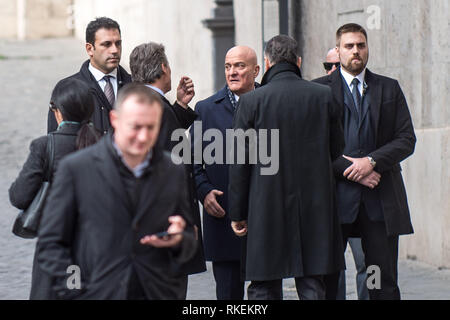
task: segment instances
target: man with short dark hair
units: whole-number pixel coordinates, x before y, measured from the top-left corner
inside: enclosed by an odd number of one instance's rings
[[[171,161],[171,155],[161,149],[156,142],[159,134],[162,112],[162,103],[158,93],[140,84],[127,84],[119,94],[115,109],[110,114],[114,132],[107,135],[95,145],[62,160],[52,186],[39,231],[38,260],[43,270],[55,278],[54,289],[60,299],[98,299],[185,299],[180,293],[183,285],[183,277],[176,273],[178,266],[192,257],[196,249],[193,224],[190,218],[190,208],[184,167],[176,165]],[[78,274],[67,274],[68,267],[78,267]],[[71,287],[70,276],[79,278]],[[159,236],[155,235],[165,230],[168,234]]]
[[[366,274],[366,268],[364,260],[364,254],[361,243],[361,239],[357,237],[352,237],[348,239],[354,260],[357,273],[356,278],[357,295],[359,300],[368,300],[369,297],[366,282],[367,275]],[[339,55],[336,47],[329,50],[326,57],[326,62],[324,62],[324,67],[328,75],[335,71],[339,67],[340,63]],[[339,277],[339,280],[337,296],[337,300],[346,300],[346,279],[345,270],[342,270]]]
[[[80,80],[88,84],[94,97],[95,107],[92,119],[94,125],[102,134],[106,134],[111,127],[109,117],[109,113],[112,109],[119,89],[127,83],[131,82],[131,76],[119,64],[121,59],[122,47],[121,33],[119,24],[115,21],[106,17],[100,17],[90,22],[86,29],[86,50],[90,59],[84,62],[79,72],[71,76]],[[47,132],[55,131],[57,127],[57,123],[53,113],[49,111]]]
[[[333,104],[342,110],[342,121],[345,134],[345,153],[334,161],[333,166],[337,182],[337,208],[343,234],[344,246],[351,235],[361,236],[366,266],[375,266],[379,268],[381,282],[368,288],[370,299],[400,299],[397,271],[398,257],[398,235],[413,233],[404,184],[402,179],[400,163],[413,153],[416,141],[412,122],[405,96],[396,80],[373,73],[366,67],[369,55],[367,32],[358,24],[351,23],[341,26],[336,33],[336,44],[340,60],[339,70],[314,81],[330,86],[333,94]],[[331,277],[327,277],[327,296],[331,299],[335,299],[338,273]]]
[[[279,164],[277,172],[264,175],[261,171],[266,165],[260,160],[255,164],[241,162],[230,165],[229,200],[229,211],[234,232],[239,236],[246,236],[245,272],[246,280],[252,280],[247,292],[249,299],[282,299],[282,279],[295,277],[299,299],[325,299],[323,275],[338,272],[344,264],[341,236],[333,201],[334,197],[332,161],[342,153],[343,135],[338,113],[332,109],[330,88],[301,79],[300,71],[301,58],[297,54],[298,47],[295,40],[285,35],[278,35],[269,40],[265,49],[265,72],[260,88],[241,95],[233,126],[234,130],[268,130],[267,134],[253,143],[250,141],[237,146],[237,152],[247,156],[253,149],[259,153],[279,151]],[[279,137],[279,141],[265,141],[270,134]]]

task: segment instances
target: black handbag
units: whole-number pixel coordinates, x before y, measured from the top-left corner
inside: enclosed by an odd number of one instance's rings
[[[29,207],[19,213],[14,223],[12,231],[14,234],[20,237],[29,239],[34,238],[37,236],[39,225],[47,196],[50,189],[55,150],[54,145],[54,138],[53,134],[48,134],[47,139],[46,176],[41,187],[37,193]]]

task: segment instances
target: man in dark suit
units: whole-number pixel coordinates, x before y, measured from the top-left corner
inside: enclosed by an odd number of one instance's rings
[[[102,17],[94,20],[89,23],[86,30],[86,50],[90,59],[84,62],[79,72],[71,76],[88,84],[94,97],[95,107],[92,119],[94,125],[101,133],[106,134],[111,127],[109,117],[109,113],[112,109],[119,89],[124,85],[131,82],[131,77],[119,64],[121,59],[122,45],[120,26],[116,21],[106,17]],[[57,128],[57,123],[55,118],[53,112],[49,111],[47,132],[54,132]]]
[[[381,285],[368,288],[370,299],[400,299],[400,293],[397,282],[398,239],[399,235],[413,233],[407,202],[406,193],[401,174],[400,162],[413,153],[416,141],[412,121],[404,95],[396,80],[375,74],[366,68],[369,53],[366,32],[361,26],[352,23],[344,25],[338,29],[336,35],[337,47],[340,59],[340,69],[327,76],[314,81],[331,86],[334,104],[342,109],[342,122],[345,134],[345,143],[344,155],[334,161],[333,166],[337,181],[337,206],[345,245],[350,235],[361,235],[366,266],[377,266],[381,272]],[[335,297],[334,289],[337,280],[337,276],[327,278],[329,299]]]
[[[157,144],[164,150],[170,153],[179,140],[172,138],[172,134],[175,130],[180,129],[187,130],[197,117],[197,113],[188,106],[195,94],[194,85],[192,80],[185,76],[180,79],[177,89],[177,100],[173,105],[166,99],[165,94],[170,91],[172,87],[171,70],[163,45],[152,42],[142,44],[134,48],[130,56],[130,66],[133,82],[140,82],[158,93],[163,102],[163,113],[160,133]],[[196,231],[196,237],[198,241],[197,251],[191,260],[180,267],[180,273],[186,274],[185,281],[185,288],[184,293],[187,294],[188,279],[187,275],[206,271],[206,267],[203,250],[200,214],[193,176],[193,168],[192,164],[185,164],[189,197],[190,210]]]
[[[340,229],[334,209],[334,193],[332,160],[342,154],[343,134],[338,113],[332,108],[330,88],[303,80],[300,73],[301,60],[297,53],[297,42],[288,36],[280,35],[269,40],[265,49],[265,72],[260,88],[241,96],[234,121],[234,130],[255,131],[260,135],[256,142],[251,140],[237,145],[237,154],[249,155],[253,150],[261,158],[254,165],[247,158],[244,164],[230,164],[229,211],[235,233],[241,236],[247,235],[245,266],[246,280],[251,280],[248,292],[248,299],[282,299],[282,279],[294,277],[299,299],[323,299],[325,292],[323,275],[338,272],[344,265]],[[261,157],[264,152],[279,160],[275,170],[266,171],[267,166]]]
[[[366,272],[366,268],[364,260],[364,254],[361,243],[361,238],[357,237],[352,237],[347,239],[351,249],[357,273],[356,278],[357,295],[359,300],[368,300],[369,296],[366,284],[366,280],[367,276]],[[339,55],[337,51],[336,46],[328,51],[326,58],[326,62],[324,62],[324,67],[328,75],[335,71],[339,67],[340,63]],[[339,277],[338,289],[337,296],[337,300],[346,300],[346,279],[345,270],[342,270]],[[345,245],[344,250],[347,249]]]
[[[186,180],[184,167],[173,164],[170,155],[163,151],[156,143],[161,123],[162,103],[158,94],[141,84],[129,84],[121,90],[110,118],[115,134],[108,134],[97,144],[66,158],[60,163],[44,213],[39,234],[38,260],[43,270],[55,278],[54,288],[59,298],[100,299],[182,299],[180,288],[183,284],[182,276],[175,274],[179,264],[186,261],[194,254],[196,244],[189,208]],[[76,265],[79,269],[80,286],[72,288],[68,273]],[[159,237],[154,234],[167,230],[168,235]]]
[[[204,209],[203,214],[204,242],[206,259],[211,262],[216,285],[216,295],[218,300],[242,300],[244,296],[244,282],[241,278],[241,269],[240,262],[242,241],[232,231],[228,208],[228,164],[224,161],[220,163],[204,163],[203,159],[201,163],[194,163],[195,178],[198,195]],[[227,129],[232,129],[232,121],[240,95],[255,89],[255,79],[259,73],[256,54],[254,50],[245,46],[238,46],[230,49],[227,53],[225,59],[225,74],[227,85],[219,91],[210,97],[197,103],[195,109],[199,116],[195,125],[191,128],[192,146],[194,150],[196,142],[200,144],[199,150],[204,151],[211,142],[203,141],[202,137],[195,137],[196,126],[200,126],[202,132],[211,129],[218,129],[225,138]],[[223,156],[228,155],[226,144],[223,144]]]

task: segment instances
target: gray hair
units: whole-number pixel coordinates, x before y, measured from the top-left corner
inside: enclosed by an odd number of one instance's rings
[[[165,49],[164,45],[152,42],[148,43],[142,44],[135,48],[130,55],[130,67],[132,75],[132,80],[136,82],[149,83],[153,83],[164,74],[162,67],[163,64],[168,67],[168,61],[165,53]]]
[[[277,35],[269,40],[265,48],[264,54],[269,60],[272,65],[274,65],[280,62],[288,62],[293,64],[297,64],[298,54],[298,46],[296,41],[292,38],[286,35]]]

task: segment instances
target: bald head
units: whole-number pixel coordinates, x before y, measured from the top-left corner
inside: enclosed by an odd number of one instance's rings
[[[328,75],[330,74],[337,69],[336,65],[335,64],[340,62],[339,55],[336,49],[337,48],[333,48],[329,50],[326,57],[326,63],[324,64],[325,66],[326,71]],[[328,65],[326,65],[327,64],[328,62]]]
[[[336,48],[333,48],[329,50],[326,57],[326,62],[330,62],[332,63],[339,62],[339,56],[337,51]]]
[[[233,93],[239,96],[254,89],[254,82],[259,73],[260,68],[257,63],[257,58],[256,53],[252,48],[245,46],[236,46],[228,50],[225,59],[225,73],[227,85]]]

